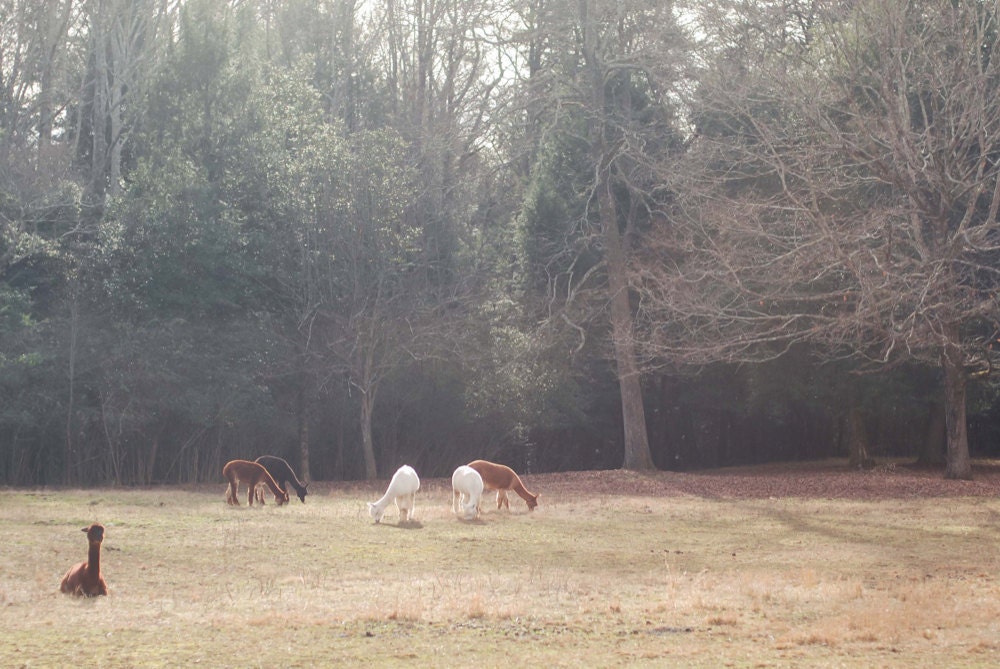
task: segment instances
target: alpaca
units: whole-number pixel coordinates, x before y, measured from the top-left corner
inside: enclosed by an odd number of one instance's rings
[[[414,469],[407,465],[403,465],[394,474],[384,495],[376,502],[367,504],[370,516],[379,524],[390,501],[394,501],[400,515],[400,522],[413,521],[415,495],[420,485],[419,479]]]
[[[460,506],[465,520],[471,520],[479,517],[481,500],[484,487],[483,479],[478,471],[469,466],[464,465],[457,468],[452,475],[453,499],[453,510],[456,515],[460,513]]]
[[[243,460],[232,460],[225,465],[222,472],[228,483],[226,498],[228,504],[239,506],[238,495],[239,481],[247,482],[248,488],[247,496],[249,505],[253,506],[255,489],[258,483],[263,482],[272,492],[278,505],[289,502],[288,493],[281,489],[263,466],[254,462]]]
[[[104,535],[104,527],[99,524],[94,524],[82,529],[87,535],[89,545],[88,560],[80,563],[69,569],[62,580],[60,588],[61,592],[71,594],[75,596],[104,596],[108,594],[107,585],[100,571],[100,564],[101,546]]]
[[[287,492],[289,484],[294,488],[301,502],[304,503],[307,492],[307,484],[301,482],[296,475],[286,460],[276,456],[264,455],[257,458],[255,462],[263,466],[281,488]],[[263,493],[261,493],[258,499],[263,503]]]
[[[507,490],[514,490],[527,504],[529,512],[535,509],[539,495],[530,493],[524,486],[516,473],[510,468],[504,465],[494,463],[483,460],[475,460],[467,465],[479,472],[483,480],[485,490],[497,490],[497,508],[501,509],[503,505],[510,509],[507,494]]]

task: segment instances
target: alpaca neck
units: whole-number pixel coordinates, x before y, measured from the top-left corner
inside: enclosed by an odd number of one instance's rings
[[[282,497],[284,493],[283,492],[271,476],[265,471],[263,478],[263,482],[266,484],[273,494],[277,497]]]
[[[100,566],[101,542],[91,542],[89,545],[87,569],[89,574],[96,575],[100,573]]]

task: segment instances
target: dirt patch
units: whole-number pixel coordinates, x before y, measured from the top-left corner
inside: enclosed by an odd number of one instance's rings
[[[921,468],[902,464],[883,465],[867,471],[848,469],[843,461],[824,461],[811,463],[782,464],[700,471],[687,473],[667,472],[639,472],[619,470],[574,472],[525,476],[526,485],[533,490],[567,493],[584,490],[591,494],[636,495],[659,497],[686,495],[713,498],[745,498],[796,497],[842,499],[880,499],[959,496],[990,497],[1000,495],[1000,463],[992,462],[976,464],[972,481],[945,480],[942,469]]]

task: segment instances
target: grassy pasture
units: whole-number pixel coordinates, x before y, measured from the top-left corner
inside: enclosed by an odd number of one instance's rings
[[[740,474],[730,482],[710,476],[614,472],[526,477],[527,487],[542,494],[538,511],[528,514],[522,500],[512,495],[512,512],[487,509],[480,522],[460,522],[450,513],[450,491],[445,480],[425,480],[417,500],[416,523],[399,527],[391,506],[382,525],[372,525],[363,504],[379,497],[386,484],[315,485],[305,505],[230,508],[224,503],[223,484],[193,488],[0,490],[0,527],[4,529],[0,568],[0,667],[355,667],[359,666],[488,667],[988,667],[1000,665],[1000,499],[1000,478],[923,495],[921,475],[938,485],[939,473],[911,476],[886,470],[871,474],[832,471],[809,481],[837,480],[866,491],[903,490],[891,495],[774,493],[785,479],[775,473]],[[82,527],[94,521],[107,526],[102,565],[111,596],[85,600],[59,594],[59,581],[66,570],[87,555]]]

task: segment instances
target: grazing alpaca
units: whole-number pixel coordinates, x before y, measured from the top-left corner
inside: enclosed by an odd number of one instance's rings
[[[61,592],[72,594],[76,596],[103,596],[108,594],[107,585],[100,572],[100,562],[101,546],[104,535],[104,527],[98,523],[82,529],[87,535],[89,545],[88,560],[78,564],[69,569],[62,580],[60,588]]]
[[[274,480],[263,466],[254,462],[243,460],[232,460],[225,465],[222,472],[228,483],[226,498],[228,504],[239,506],[238,495],[239,482],[243,480],[248,486],[248,504],[252,506],[254,501],[254,492],[257,484],[263,482],[271,491],[274,495],[276,503],[280,505],[289,501],[289,495],[277,485]]]
[[[485,490],[497,490],[497,509],[505,505],[509,509],[509,501],[507,495],[507,490],[514,490],[527,504],[529,511],[533,511],[537,504],[538,495],[530,493],[524,486],[516,473],[510,468],[504,465],[494,463],[483,460],[475,460],[467,465],[475,470],[482,476]]]
[[[264,455],[257,458],[255,462],[263,466],[283,490],[287,491],[290,484],[295,490],[301,502],[304,503],[307,492],[307,484],[302,483],[298,478],[286,460],[276,456]],[[257,499],[263,504],[263,493],[262,491]]]
[[[413,521],[415,494],[420,487],[419,479],[414,469],[407,465],[403,465],[395,472],[383,497],[373,503],[368,503],[368,510],[375,523],[379,523],[390,501],[394,501],[400,515],[400,522]]]
[[[479,517],[481,500],[484,487],[483,479],[479,473],[471,467],[463,465],[455,470],[452,477],[453,495],[453,512],[459,515],[460,507],[465,520],[471,520]]]

